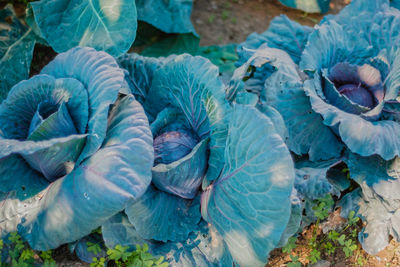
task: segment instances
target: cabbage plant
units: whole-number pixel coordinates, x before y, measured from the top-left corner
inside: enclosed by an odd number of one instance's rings
[[[0,204],[0,237],[5,237],[9,232],[18,231],[36,250],[48,250],[68,242],[74,241],[86,235],[129,204],[143,195],[151,181],[151,170],[153,159],[153,141],[147,118],[140,104],[131,96],[119,96],[120,92],[127,90],[123,72],[113,58],[104,52],[98,52],[91,48],[74,48],[59,55],[43,69],[41,73],[15,85],[0,106],[0,191],[3,198]]]
[[[155,157],[152,173],[152,184],[141,198],[125,209],[125,214],[119,214],[102,225],[105,244],[111,248],[117,244],[130,245],[148,243],[153,255],[165,255],[172,266],[212,266],[220,263],[227,266],[235,263],[244,266],[262,265],[267,262],[268,254],[278,243],[289,220],[291,206],[289,197],[293,187],[294,171],[292,159],[272,120],[251,106],[234,104],[230,105],[225,98],[224,85],[219,79],[219,70],[206,59],[185,54],[166,58],[153,59],[131,54],[119,58],[119,62],[126,70],[126,79],[134,95],[141,99],[149,119],[152,132]]]
[[[257,95],[256,100],[271,106],[280,113],[288,130],[288,138],[286,142],[293,153],[306,156],[312,161],[332,159],[344,160],[350,170],[350,175],[362,188],[361,199],[352,206],[359,206],[359,214],[369,224],[360,235],[360,240],[365,250],[370,253],[376,253],[387,245],[389,233],[398,239],[396,232],[398,203],[399,197],[393,191],[397,183],[397,161],[400,151],[400,139],[395,137],[400,133],[398,92],[399,52],[398,48],[400,11],[390,6],[390,1],[354,1],[338,14],[326,16],[313,30],[282,18],[274,20],[274,24],[281,29],[281,33],[272,27],[261,35],[253,34],[239,48],[240,64],[244,64],[235,73],[227,92],[228,99],[238,102],[243,95]]]

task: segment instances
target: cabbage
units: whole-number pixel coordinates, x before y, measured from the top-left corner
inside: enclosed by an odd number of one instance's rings
[[[276,247],[289,220],[291,205],[289,197],[293,188],[294,172],[293,162],[273,119],[268,117],[251,106],[235,104],[230,105],[225,98],[224,85],[219,79],[219,70],[206,59],[185,54],[166,58],[152,59],[131,54],[119,58],[119,63],[126,68],[126,78],[133,94],[139,94],[149,120],[154,140],[155,158],[152,174],[152,184],[143,196],[126,208],[124,214],[116,215],[102,226],[106,245],[111,247],[119,243],[127,245],[148,244],[153,254],[164,255],[172,266],[216,265],[220,262],[230,266],[235,262],[245,266],[262,265],[267,261],[269,252]],[[126,239],[123,232],[132,237]]]
[[[280,113],[288,132],[287,144],[290,150],[298,155],[307,155],[317,169],[320,160],[343,160],[349,166],[351,178],[360,185],[360,189],[344,198],[345,207],[344,216],[349,207],[354,207],[367,224],[359,238],[362,245],[367,252],[375,254],[387,246],[390,234],[398,240],[397,228],[398,198],[396,193],[398,174],[396,161],[400,155],[400,139],[396,138],[400,133],[399,98],[399,53],[400,33],[398,27],[400,20],[400,11],[390,6],[390,2],[385,0],[375,1],[359,1],[355,0],[336,15],[328,15],[310,32],[293,22],[286,22],[281,18],[274,21],[276,28],[282,27],[282,36],[272,27],[266,32],[260,35],[252,34],[239,50],[240,66],[236,71],[227,90],[228,99],[233,102],[243,102],[243,95],[249,101],[255,94],[257,105],[269,105]],[[296,199],[313,196],[317,187],[296,180],[292,210],[300,213]],[[297,35],[287,35],[284,29],[290,25]],[[327,189],[328,183],[320,183],[324,192],[335,193]],[[298,217],[292,213],[293,221],[298,224]],[[336,177],[332,184],[340,182]]]
[[[12,88],[6,99],[0,105],[0,192],[6,193],[6,198],[0,202],[0,236],[3,237],[9,233],[18,230],[34,249],[47,250],[68,242],[74,241],[88,234],[112,216],[122,210],[130,202],[141,197],[150,183],[153,158],[152,138],[147,119],[141,106],[131,95],[118,98],[119,91],[124,91],[126,86],[123,72],[112,57],[103,52],[98,52],[91,48],[75,48],[59,55],[42,70],[41,74],[19,83]]]

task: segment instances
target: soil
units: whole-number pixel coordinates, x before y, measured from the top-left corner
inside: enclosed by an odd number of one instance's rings
[[[260,33],[265,31],[268,27],[270,21],[276,16],[284,14],[291,19],[308,26],[313,26],[320,21],[323,15],[319,14],[307,14],[301,11],[283,6],[278,0],[194,0],[194,4],[192,18],[195,27],[201,38],[200,45],[209,45],[235,43],[243,42],[249,34],[256,32]],[[329,13],[337,13],[351,0],[332,0]]]

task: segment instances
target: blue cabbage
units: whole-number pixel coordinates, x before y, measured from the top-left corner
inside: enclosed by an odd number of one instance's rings
[[[293,163],[289,152],[282,140],[284,133],[284,126],[277,113],[263,106],[264,114],[251,106],[235,104],[231,106],[225,98],[224,85],[219,79],[219,70],[206,59],[185,54],[155,60],[134,55],[130,55],[120,58],[120,64],[126,67],[127,77],[133,93],[140,94],[153,134],[155,150],[155,159],[152,174],[152,184],[143,196],[125,209],[125,215],[118,215],[103,225],[106,245],[111,247],[119,243],[130,245],[147,243],[154,255],[165,255],[172,266],[214,266],[220,264],[224,266],[232,266],[234,262],[247,266],[254,264],[263,264],[267,261],[269,252],[278,244],[289,220],[291,205],[289,197],[293,188],[294,172]],[[235,224],[225,228],[226,213],[234,219]],[[200,193],[202,216],[209,224],[205,224],[201,219],[199,197]],[[250,219],[257,212],[261,213],[259,219]],[[245,244],[238,244],[236,238],[240,238]],[[125,237],[123,233],[129,235],[132,240]],[[206,241],[208,236],[215,240]],[[212,250],[207,242],[212,242]],[[248,182],[242,183],[243,177]],[[262,195],[258,192],[269,192]]]
[[[195,33],[195,30],[192,24],[190,19],[193,5],[192,0],[171,0],[167,1],[161,0],[136,0],[136,4],[138,16],[138,20],[140,20],[150,24],[166,33]]]
[[[53,1],[41,0],[29,3],[33,13],[33,18],[29,16],[31,25],[36,25],[40,35],[56,52],[63,52],[75,46],[88,46],[105,51],[114,56],[120,55],[128,51],[135,39],[137,26],[137,14],[135,0],[122,0],[118,1],[108,0],[78,0],[59,0]]]
[[[262,46],[256,50],[249,50],[247,54],[249,57],[246,63],[239,67],[234,74],[227,89],[227,97],[233,101],[237,100],[240,95],[249,95],[254,94],[262,105],[270,106],[278,111],[283,119],[288,132],[288,138],[286,142],[291,151],[299,155],[308,154],[312,161],[323,160],[339,157],[343,147],[339,140],[331,129],[322,123],[322,118],[317,114],[313,112],[308,98],[303,89],[303,83],[304,75],[298,71],[298,68],[291,58],[285,51],[267,46]]]
[[[112,216],[122,210],[127,204],[143,195],[150,183],[153,158],[152,138],[147,119],[141,106],[132,96],[118,97],[119,92],[127,89],[123,72],[112,57],[103,52],[98,52],[91,48],[75,48],[59,55],[43,69],[41,74],[19,83],[13,87],[8,96],[0,105],[0,192],[6,193],[6,197],[0,204],[0,236],[18,230],[34,249],[45,250],[57,247],[64,243],[74,241],[88,234]]]
[[[299,9],[306,12],[313,13],[326,13],[329,9],[330,0],[279,0],[281,3],[285,5],[290,7]]]
[[[355,153],[365,156],[377,154],[388,160],[400,154],[400,140],[391,137],[400,132],[400,125],[396,118],[387,118],[385,106],[389,103],[396,102],[398,90],[396,85],[397,81],[396,76],[398,72],[398,51],[388,47],[377,55],[368,48],[368,42],[362,39],[355,42],[343,27],[331,20],[319,28],[310,36],[309,43],[303,54],[301,68],[312,73],[312,79],[305,81],[304,89],[309,98],[314,111],[324,118],[324,124],[330,127],[341,139],[348,149]],[[314,51],[322,49],[323,53],[316,55]],[[325,55],[324,59],[318,55]]]
[[[28,78],[36,38],[31,28],[27,27],[21,20],[17,18],[14,10],[11,4],[10,4],[0,11],[0,36],[1,40],[0,45],[0,77],[2,77],[0,83],[0,103],[7,95],[12,86],[24,79]]]
[[[400,141],[390,137],[400,130],[398,117],[394,116],[397,103],[397,53],[396,45],[399,35],[395,29],[400,17],[400,11],[391,8],[382,1],[382,5],[365,5],[358,1],[354,2],[335,17],[329,16],[308,37],[308,42],[302,54],[299,66],[305,73],[299,72],[296,65],[282,55],[283,52],[270,51],[268,56],[275,66],[281,61],[285,60],[287,64],[272,69],[264,63],[259,62],[260,58],[266,57],[262,47],[255,51],[250,49],[245,55],[248,62],[236,71],[243,72],[247,70],[245,66],[253,66],[256,70],[246,75],[250,76],[242,90],[257,93],[262,101],[272,106],[282,114],[289,132],[289,148],[297,154],[309,154],[312,160],[323,159],[339,156],[345,146],[353,152],[365,156],[376,154],[388,160],[400,154]],[[309,147],[323,138],[315,138],[318,140],[308,140],[304,138],[307,134],[305,129],[317,129],[330,134],[323,134],[329,147],[324,149],[325,155],[321,155],[322,149],[312,151]],[[369,16],[372,24],[361,22],[354,17],[348,21],[346,14],[360,13],[360,17]],[[237,91],[240,84],[235,77],[230,90]],[[354,38],[356,32],[359,33],[360,38]],[[316,119],[305,120],[307,116]],[[285,90],[280,89],[285,82]],[[303,139],[297,141],[295,136]],[[386,28],[393,28],[390,32]]]
[[[120,58],[120,65],[126,67],[129,74],[126,78],[134,94],[140,92],[144,107],[150,121],[150,127],[153,133],[155,158],[152,173],[152,180],[154,187],[150,187],[139,201],[128,207],[125,211],[130,221],[143,238],[161,241],[180,241],[186,239],[190,233],[198,229],[198,223],[201,218],[199,204],[196,199],[207,172],[210,181],[216,178],[222,168],[223,160],[223,150],[226,138],[227,128],[226,119],[230,108],[224,97],[223,84],[218,80],[219,70],[204,58],[186,55],[176,56],[154,60],[133,55]]]

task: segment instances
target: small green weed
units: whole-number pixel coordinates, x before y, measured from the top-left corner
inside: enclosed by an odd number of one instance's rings
[[[321,259],[323,255],[330,256],[334,254],[339,250],[343,251],[347,259],[355,254],[355,266],[363,266],[366,261],[361,252],[357,244],[357,238],[358,232],[357,225],[360,220],[352,210],[349,214],[347,224],[342,230],[338,231],[333,230],[322,236],[318,236],[317,230],[321,222],[327,218],[334,204],[333,198],[329,195],[326,196],[315,201],[313,208],[314,214],[316,216],[317,220],[314,226],[312,235],[308,241],[308,246],[309,250],[307,259],[308,259],[310,263],[316,263]],[[299,259],[299,255],[293,255],[292,252],[295,247],[296,249],[296,239],[292,237],[282,249],[283,252],[290,254],[291,262],[287,263],[289,267],[294,267],[301,266]]]
[[[143,246],[137,245],[135,251],[130,251],[128,246],[124,246],[118,245],[113,249],[107,249],[107,258],[102,257],[100,258],[93,258],[93,263],[91,263],[90,267],[103,267],[106,261],[113,261],[117,267],[127,266],[128,267],[167,267],[168,263],[164,261],[164,257],[156,258],[148,252],[148,245],[144,244]]]
[[[0,261],[0,267],[12,267],[10,266],[26,267],[33,266],[38,263],[45,267],[55,267],[57,266],[52,256],[52,251],[36,252],[30,248],[28,244],[24,242],[18,233],[11,233],[8,238],[6,243],[4,240],[0,240],[0,257],[2,254],[2,252],[7,245],[7,259],[4,260],[6,262]]]

